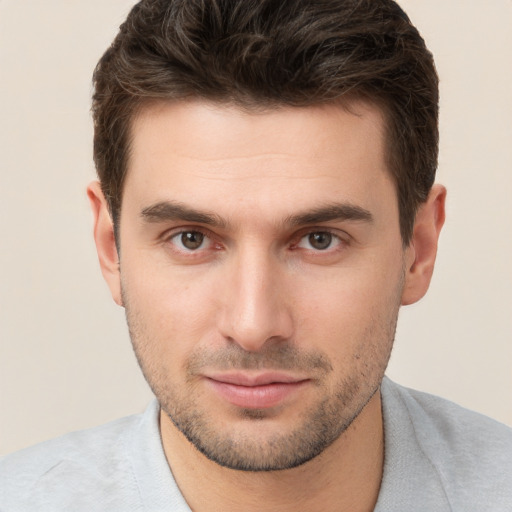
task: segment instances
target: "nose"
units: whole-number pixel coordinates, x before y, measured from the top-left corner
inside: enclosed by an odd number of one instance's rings
[[[255,352],[260,351],[265,345],[291,339],[293,329],[293,320],[284,283],[286,276],[278,260],[266,251],[249,248],[242,252],[227,266],[222,292],[222,300],[223,304],[219,328],[223,337],[231,342],[236,343],[246,351]]]

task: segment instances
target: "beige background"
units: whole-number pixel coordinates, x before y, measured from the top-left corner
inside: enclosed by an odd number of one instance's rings
[[[91,156],[90,77],[95,63],[110,42],[133,1],[125,0],[0,0],[0,321],[0,454],[73,430],[98,424],[120,416],[142,410],[151,397],[135,362],[124,323],[123,310],[114,305],[101,278],[91,237],[91,219],[83,190],[94,175]],[[396,345],[388,375],[404,384],[439,394],[512,425],[512,127],[512,1],[493,0],[483,3],[464,0],[402,0],[402,4],[434,52],[442,82],[441,152],[439,178],[449,189],[448,220],[442,239],[436,274],[429,295],[419,304],[402,310]]]

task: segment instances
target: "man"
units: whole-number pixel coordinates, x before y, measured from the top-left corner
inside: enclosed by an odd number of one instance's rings
[[[444,217],[445,189],[433,184],[437,162],[437,77],[431,55],[405,14],[392,0],[259,1],[225,0],[145,0],[134,7],[112,45],[99,62],[94,75],[95,160],[100,180],[87,189],[95,220],[95,239],[102,271],[115,301],[125,308],[131,338],[140,366],[157,399],[145,413],[85,432],[72,434],[5,458],[1,464],[0,510],[292,510],[296,511],[511,510],[512,440],[510,429],[437,398],[400,387],[384,377],[393,342],[399,307],[421,299],[429,285]]]

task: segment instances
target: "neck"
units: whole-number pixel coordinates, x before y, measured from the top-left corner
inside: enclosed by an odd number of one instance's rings
[[[222,467],[206,458],[179,432],[164,413],[160,413],[160,425],[165,454],[177,484],[193,512],[206,512],[222,510],[226,512],[243,510],[247,512],[269,510],[284,512],[300,510],[305,512],[322,510],[326,512],[335,511],[365,512],[373,510],[377,500],[383,468],[384,448],[380,392],[377,392],[350,426],[335,442],[316,458],[298,467],[288,470],[265,472],[243,472]]]

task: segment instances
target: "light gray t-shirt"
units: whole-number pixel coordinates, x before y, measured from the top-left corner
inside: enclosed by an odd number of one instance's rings
[[[385,378],[382,387],[385,440],[384,473],[375,512],[483,512],[497,512],[512,511],[512,429],[440,398],[404,388]],[[173,479],[162,448],[158,423],[159,406],[155,400],[143,414],[127,417],[100,427],[69,434],[10,455],[0,459],[0,512],[97,512],[165,511],[191,512]]]

